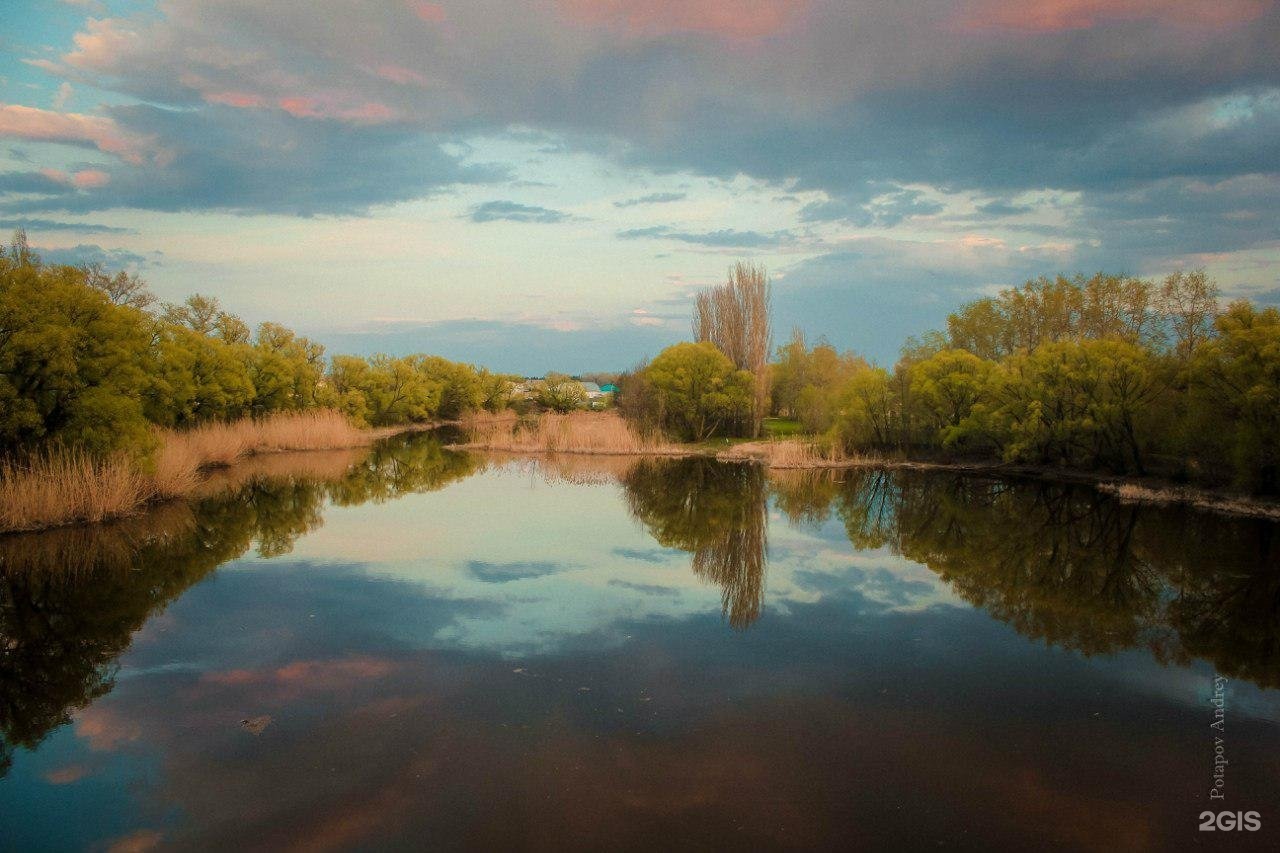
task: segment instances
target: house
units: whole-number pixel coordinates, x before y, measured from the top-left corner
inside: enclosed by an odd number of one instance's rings
[[[615,394],[618,392],[618,388],[615,384],[609,383],[601,386],[600,390],[606,394]]]
[[[595,400],[604,396],[604,393],[599,385],[593,382],[580,382],[586,395],[588,400]]]

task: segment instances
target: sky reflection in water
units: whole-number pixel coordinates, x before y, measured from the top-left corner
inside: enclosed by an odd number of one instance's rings
[[[1209,694],[1215,669],[1229,677],[1229,807],[1263,811],[1263,833],[1231,841],[1267,844],[1280,767],[1276,525],[1122,505],[1078,488],[933,475],[854,472],[766,475],[761,469],[696,460],[643,462],[573,458],[540,464],[446,453],[431,436],[414,436],[364,452],[266,460],[213,486],[207,499],[94,532],[66,531],[1,541],[0,723],[7,774],[0,781],[0,845],[6,849],[372,847],[550,848],[952,846],[1164,849],[1192,844],[1211,778]]]

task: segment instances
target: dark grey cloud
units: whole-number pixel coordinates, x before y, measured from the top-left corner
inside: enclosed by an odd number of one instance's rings
[[[200,110],[163,109],[148,104],[110,108],[109,116],[136,135],[148,138],[168,156],[157,162],[113,166],[111,182],[102,188],[0,202],[0,211],[19,213],[39,211],[87,212],[120,206],[169,211],[211,209],[303,215],[364,213],[372,206],[420,198],[457,184],[498,182],[509,177],[505,167],[467,164],[442,149],[443,139],[401,125],[362,125],[297,118],[282,112],[264,112],[211,107]]]
[[[642,228],[625,230],[617,233],[619,239],[629,240],[640,239],[664,239],[706,247],[719,248],[760,248],[778,245],[793,239],[794,235],[787,231],[768,233],[749,230],[725,229],[706,232],[683,231],[667,226],[653,226]]]
[[[893,227],[912,217],[936,215],[944,210],[944,205],[937,201],[925,198],[922,190],[897,187],[878,193],[879,187],[872,185],[866,189],[877,194],[873,198],[865,200],[857,196],[837,198],[829,201],[812,203],[801,209],[800,218],[804,221],[843,221],[862,227]]]
[[[29,232],[60,231],[67,231],[90,234],[123,234],[136,233],[135,229],[97,224],[68,222],[37,218],[10,218],[0,220],[0,230],[10,230],[23,229]]]
[[[120,228],[115,225],[102,225],[89,223],[69,222],[61,222],[55,219],[0,219],[0,231],[16,231],[21,228],[28,232],[55,231],[72,231],[83,234],[129,234],[138,233],[132,228]]]
[[[977,205],[976,209],[978,213],[988,217],[999,217],[1014,216],[1029,213],[1035,210],[1034,206],[1014,204],[1004,199],[997,199]]]
[[[37,246],[33,247],[43,260],[50,263],[75,266],[87,264],[100,264],[107,269],[119,269],[128,267],[141,268],[158,263],[159,253],[145,255],[121,249],[107,249],[95,244],[81,244],[70,248],[44,248]]]
[[[0,173],[0,194],[9,193],[55,195],[62,195],[75,191],[66,184],[40,172],[30,171],[28,172],[12,172]]]
[[[671,203],[687,199],[687,193],[681,192],[659,192],[633,198],[614,202],[614,206],[618,208],[625,208],[642,205]]]
[[[505,200],[493,200],[476,205],[471,211],[468,218],[472,221],[478,223],[505,221],[552,224],[566,221],[572,218],[569,214],[539,206],[527,205]]]
[[[641,9],[600,25],[553,4],[514,9],[506,0],[445,4],[447,25],[419,21],[404,4],[359,4],[351,0],[271,5],[181,0],[152,15],[95,23],[88,35],[113,49],[76,51],[53,73],[140,98],[158,106],[111,109],[109,114],[128,135],[152,138],[175,158],[162,168],[135,169],[97,190],[47,197],[31,210],[136,207],[310,213],[353,212],[424,195],[458,183],[496,179],[495,169],[468,169],[440,145],[480,134],[517,133],[546,138],[545,149],[591,150],[629,165],[727,178],[746,175],[797,191],[822,191],[829,200],[806,210],[805,219],[890,228],[937,212],[938,201],[908,188],[917,185],[999,199],[1027,190],[1056,189],[1080,193],[1083,211],[1116,211],[1095,224],[1105,251],[1131,250],[1136,264],[1165,255],[1181,235],[1193,233],[1199,212],[1187,193],[1164,240],[1147,240],[1133,232],[1164,216],[1156,186],[1166,182],[1215,183],[1280,172],[1280,6],[1225,5],[1213,27],[1162,3],[1119,17],[1098,9],[1091,20],[1054,30],[990,25],[979,4],[924,2],[811,3],[797,9],[787,26],[729,50],[715,32],[684,32],[666,19],[629,31]],[[673,232],[669,239],[733,249],[763,244],[732,234]],[[1276,201],[1258,195],[1231,216],[1265,221]],[[975,223],[988,225],[1012,213],[997,200],[980,207]],[[1124,220],[1119,195],[1146,193],[1148,207]],[[1209,228],[1197,242],[1237,240],[1226,228]],[[1012,1],[1000,7],[1015,18],[1021,7]]]

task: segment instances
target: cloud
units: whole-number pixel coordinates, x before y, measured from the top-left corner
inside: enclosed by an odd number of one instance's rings
[[[911,218],[936,215],[944,210],[944,205],[937,201],[925,198],[922,190],[898,187],[878,194],[865,202],[859,198],[834,198],[824,202],[815,202],[805,206],[800,212],[801,221],[842,221],[862,227],[893,227]]]
[[[647,239],[666,239],[701,246],[717,248],[761,248],[775,246],[793,239],[794,235],[786,231],[767,233],[749,230],[723,229],[707,232],[694,232],[677,230],[668,226],[652,226],[618,232],[617,237],[624,240]]]
[[[983,216],[995,218],[1020,215],[1033,212],[1035,208],[1030,205],[1024,205],[1014,204],[1002,198],[976,205],[976,211]]]
[[[110,118],[170,147],[174,155],[164,163],[141,168],[123,166],[112,174],[110,184],[75,194],[0,203],[0,211],[19,212],[51,211],[82,212],[122,207],[172,211],[209,209],[310,215],[330,213],[365,213],[371,206],[424,197],[447,186],[502,181],[509,175],[502,167],[463,164],[460,157],[443,152],[443,140],[395,125],[368,125],[298,119],[283,112],[252,112],[226,107],[182,111],[137,105],[111,108]]]
[[[473,560],[467,564],[469,572],[479,580],[489,583],[504,583],[519,580],[539,577],[561,571],[565,566],[556,563],[535,561],[500,563],[495,563]]]
[[[1267,11],[1267,0],[977,0],[968,3],[957,17],[957,27],[968,30],[1012,30],[1044,33],[1088,29],[1113,21],[1152,20],[1186,26],[1216,28],[1237,26],[1256,20]]]
[[[0,104],[0,135],[31,141],[51,142],[90,147],[118,156],[130,163],[141,164],[148,154],[155,155],[146,138],[123,129],[110,118],[44,110],[15,104]]]
[[[0,173],[0,193],[17,193],[56,194],[65,193],[70,191],[64,174],[53,169],[36,171]]]
[[[570,19],[580,24],[610,27],[632,38],[694,33],[734,39],[753,39],[772,35],[798,22],[809,4],[809,0],[559,0],[559,6]]]
[[[73,94],[73,89],[70,83],[64,81],[59,86],[52,102],[52,106],[55,111],[62,111]]]
[[[46,263],[74,266],[90,264],[100,264],[109,269],[119,269],[127,267],[139,268],[149,266],[156,262],[157,256],[153,254],[149,256],[121,249],[107,249],[95,244],[81,244],[68,248],[51,248],[33,247]]]
[[[29,232],[56,231],[69,231],[88,234],[123,234],[136,233],[134,229],[99,224],[67,222],[36,218],[12,218],[8,219],[0,219],[0,230],[11,231],[9,230],[23,229]]]
[[[58,59],[32,61],[67,82],[112,91],[112,102],[143,101],[89,115],[0,106],[0,136],[97,148],[140,168],[110,170],[110,185],[46,198],[22,212],[127,207],[297,214],[364,213],[374,206],[424,197],[457,184],[494,180],[503,168],[464,166],[457,144],[481,135],[541,133],[565,151],[589,151],[638,169],[733,179],[741,174],[794,194],[818,193],[805,222],[896,229],[939,214],[954,193],[988,201],[1048,190],[1078,195],[1075,217],[1099,215],[1092,239],[1143,253],[1129,263],[1152,264],[1178,235],[1195,232],[1194,186],[1258,177],[1269,185],[1280,161],[1280,6],[1260,0],[974,0],[964,3],[814,3],[801,0],[562,0],[516,8],[511,2],[365,4],[350,0],[270,5],[183,0],[152,12],[89,20]],[[623,232],[730,250],[778,243],[785,233],[669,230]],[[1165,242],[1145,239],[1142,229],[1165,214],[1154,205],[1178,182],[1184,187]],[[1235,192],[1246,206],[1232,213],[1266,222],[1274,200]],[[971,222],[986,225],[1016,214],[996,200],[981,202]],[[557,210],[531,207],[519,221],[556,221]],[[614,203],[620,208],[677,199],[656,193]],[[1223,244],[1241,244],[1223,227],[1205,231]],[[1091,227],[1072,220],[1058,225],[1078,238]],[[1131,202],[1145,207],[1124,221],[1117,214]]]
[[[634,198],[613,202],[614,206],[618,208],[624,208],[642,205],[668,203],[684,200],[688,194],[683,192],[658,192]]]
[[[507,221],[531,223],[559,223],[571,218],[568,214],[538,206],[525,205],[510,201],[496,200],[482,203],[474,207],[469,214],[471,221],[478,223],[498,221]]]

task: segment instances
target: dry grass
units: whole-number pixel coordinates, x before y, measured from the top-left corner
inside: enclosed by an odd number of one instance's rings
[[[1193,488],[1173,486],[1153,487],[1132,483],[1103,482],[1098,484],[1098,490],[1114,495],[1122,501],[1130,503],[1145,503],[1165,505],[1180,504],[1224,514],[1280,520],[1280,504],[1270,501],[1229,494],[1215,494]]]
[[[512,416],[475,416],[465,419],[461,424],[468,436],[468,442],[459,446],[470,449],[497,450],[518,453],[551,453],[619,455],[688,455],[689,449],[667,442],[659,437],[646,436],[614,412],[576,412],[567,414],[544,413],[535,419],[522,420]]]
[[[141,472],[123,455],[97,459],[77,451],[51,450],[32,457],[22,463],[7,462],[0,466],[0,531],[29,530],[81,521],[96,522],[124,514],[151,497],[150,478]]]
[[[811,440],[795,439],[775,439],[767,441],[748,442],[735,445],[717,454],[717,458],[723,461],[750,461],[761,462],[770,468],[783,469],[835,468],[858,465],[865,461],[860,457],[847,455],[838,444],[820,444]]]
[[[368,444],[377,434],[357,429],[340,413],[324,410],[281,414],[262,419],[210,424],[184,432],[164,431],[159,434],[159,447],[149,464],[140,465],[124,454],[99,459],[74,450],[52,448],[20,462],[0,463],[0,532],[33,530],[81,522],[98,522],[130,514],[149,501],[180,497],[193,493],[205,481],[205,470],[228,465],[250,455],[289,450],[330,450]]]
[[[185,456],[188,462],[194,462],[197,468],[229,465],[246,456],[261,453],[297,450],[326,450],[346,448],[368,443],[375,435],[358,429],[343,415],[330,409],[291,413],[281,413],[262,419],[248,419],[227,423],[212,423],[182,432],[166,432],[163,436],[164,445],[172,448],[172,454]]]

